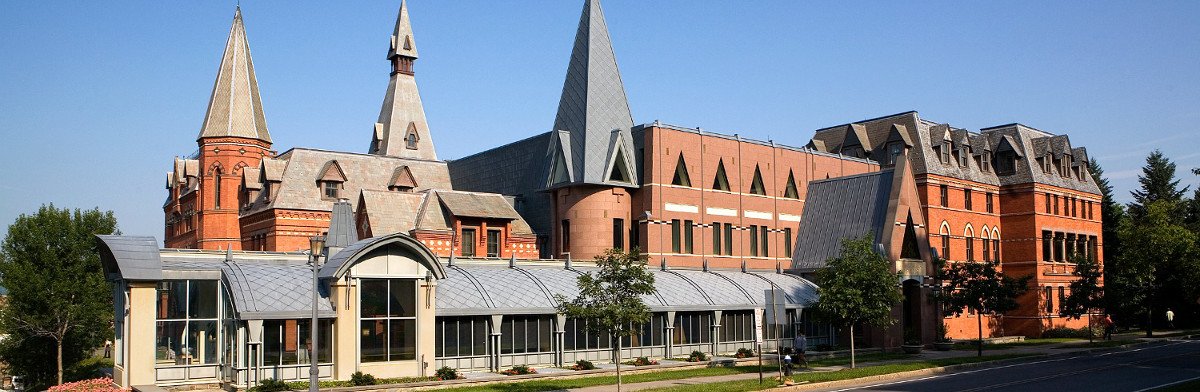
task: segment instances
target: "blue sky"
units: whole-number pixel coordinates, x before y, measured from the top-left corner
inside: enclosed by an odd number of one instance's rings
[[[1156,147],[1178,162],[1186,185],[1198,183],[1187,169],[1200,166],[1200,22],[1200,2],[947,2],[655,1],[605,0],[603,6],[636,123],[664,122],[794,145],[804,145],[814,129],[914,109],[924,118],[972,130],[1017,121],[1054,133],[1065,133],[1100,160],[1125,200],[1146,154]],[[5,225],[42,204],[115,210],[124,233],[161,236],[164,175],[174,156],[192,154],[234,9],[234,2],[9,2],[0,3],[0,221]],[[411,0],[409,5],[421,58],[416,65],[418,81],[440,158],[452,159],[549,130],[552,124],[582,1]],[[387,82],[386,49],[399,1],[353,2],[246,1],[242,5],[270,131],[279,152],[295,146],[365,152]]]

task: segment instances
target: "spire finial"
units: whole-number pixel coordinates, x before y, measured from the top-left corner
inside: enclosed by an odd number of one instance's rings
[[[213,88],[208,107],[198,139],[213,137],[236,137],[260,140],[267,143],[271,142],[262,106],[259,90],[243,21],[239,5],[235,10],[235,14]]]

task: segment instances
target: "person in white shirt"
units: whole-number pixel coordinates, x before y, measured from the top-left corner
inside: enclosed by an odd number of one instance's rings
[[[1168,323],[1168,328],[1173,329],[1175,328],[1173,324],[1174,314],[1172,310],[1168,308],[1165,313],[1166,319]]]

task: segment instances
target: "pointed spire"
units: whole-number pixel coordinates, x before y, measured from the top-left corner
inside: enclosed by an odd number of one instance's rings
[[[622,165],[624,171],[635,174],[625,186],[636,186],[638,182],[631,158],[633,147],[630,131],[633,123],[618,67],[599,0],[586,0],[582,11],[553,129],[569,133],[570,137],[568,154],[573,165],[571,183],[609,184],[615,182],[610,180],[615,165]],[[562,147],[550,146],[552,155]],[[623,155],[622,159],[613,162],[618,154]]]
[[[198,139],[212,137],[240,137],[260,140],[269,143],[271,139],[268,131],[254,68],[239,6],[236,10],[233,22],[210,99],[209,104]]]
[[[389,83],[378,121],[374,127],[372,140],[369,151],[371,154],[433,160],[437,158],[413,72],[413,66],[417,53],[409,18],[406,1],[402,1],[391,40],[388,55],[392,70]]]

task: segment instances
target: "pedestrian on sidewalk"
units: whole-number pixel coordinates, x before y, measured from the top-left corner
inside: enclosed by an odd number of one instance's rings
[[[1169,308],[1168,307],[1165,314],[1169,329],[1173,329],[1175,328],[1173,322],[1174,316],[1174,312]]]
[[[792,358],[790,354],[785,354],[783,358],[783,368],[785,377],[792,377]]]
[[[798,360],[802,362],[804,367],[809,367],[805,354],[807,346],[807,340],[805,334],[802,332],[798,332],[794,339],[794,346],[793,346],[796,351],[798,358]]]
[[[1112,340],[1112,335],[1115,328],[1114,322],[1111,318],[1111,315],[1106,314],[1104,319],[1102,321],[1104,328],[1104,340]]]

